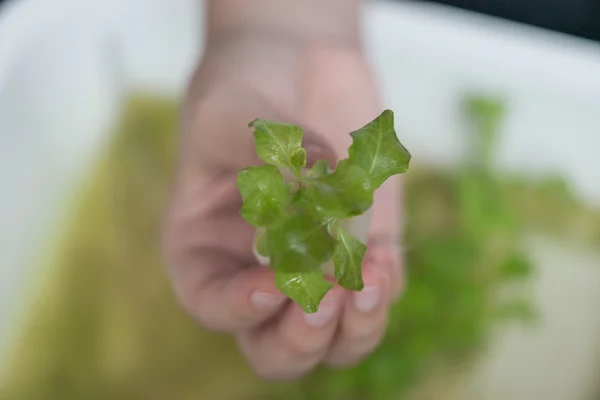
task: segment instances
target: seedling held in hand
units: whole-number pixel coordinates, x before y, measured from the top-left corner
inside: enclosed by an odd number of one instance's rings
[[[296,125],[257,119],[248,124],[254,131],[256,152],[265,165],[249,167],[239,173],[237,184],[243,200],[241,214],[247,222],[257,228],[256,250],[263,257],[268,258],[276,274],[276,284],[280,291],[297,303],[308,313],[316,312],[321,301],[333,285],[325,279],[321,267],[333,258],[335,276],[340,286],[355,291],[363,290],[361,265],[367,246],[343,229],[340,221],[358,216],[366,212],[372,205],[374,191],[393,175],[405,173],[408,169],[412,154],[399,142],[394,129],[393,111],[386,110],[373,121],[350,134],[353,142],[348,151],[349,157],[340,161],[333,171],[325,160],[319,160],[309,169],[306,164],[307,152],[302,146],[303,130]],[[283,169],[290,171],[293,178],[291,182],[284,179]]]

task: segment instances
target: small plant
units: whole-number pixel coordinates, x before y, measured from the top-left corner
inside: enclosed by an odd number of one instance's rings
[[[36,269],[46,274],[32,304],[21,326],[15,326],[15,340],[0,378],[0,399],[71,400],[98,400],[113,399],[144,400],[153,398],[263,400],[353,400],[448,399],[448,383],[458,382],[462,368],[486,340],[496,323],[505,323],[528,316],[533,305],[527,303],[528,290],[519,291],[535,265],[524,263],[523,230],[552,235],[559,239],[600,245],[600,209],[582,203],[566,182],[556,178],[538,180],[522,175],[500,174],[482,162],[484,153],[471,153],[469,165],[453,168],[412,169],[405,182],[405,271],[408,284],[400,302],[391,309],[389,331],[381,346],[361,364],[343,371],[321,367],[301,382],[267,384],[255,378],[238,352],[231,337],[202,330],[180,307],[165,276],[155,241],[161,226],[161,215],[169,196],[178,145],[172,130],[177,125],[179,105],[171,100],[137,93],[128,100],[123,119],[106,152],[88,176],[75,204],[72,223],[61,221],[62,234],[52,231],[51,256],[40,255]],[[482,114],[465,114],[473,128],[473,150],[486,148],[478,143],[488,123]],[[484,168],[494,173],[477,175],[468,185],[462,176],[470,170]],[[500,215],[508,206],[519,223],[505,225]],[[502,139],[500,125],[493,128]]]
[[[367,246],[344,229],[340,221],[362,215],[372,206],[374,193],[389,177],[406,172],[412,156],[398,139],[395,132],[393,112],[387,109],[373,121],[350,134],[353,142],[348,151],[349,157],[339,162],[334,171],[326,160],[319,160],[309,169],[306,164],[307,154],[302,145],[303,130],[296,125],[257,119],[248,124],[254,129],[256,152],[265,165],[248,167],[239,173],[237,184],[243,200],[241,214],[247,222],[257,228],[256,250],[260,256],[268,258],[270,265],[276,272],[276,284],[280,291],[297,303],[308,313],[316,312],[321,301],[333,285],[324,278],[323,265],[333,259],[336,280],[344,288],[355,291],[363,290],[361,264]],[[287,171],[291,173],[292,179],[283,178]]]
[[[469,139],[472,149],[467,160],[457,167],[450,169],[413,170],[405,181],[406,230],[405,270],[407,285],[400,301],[390,309],[387,333],[379,347],[357,366],[341,370],[321,367],[301,381],[275,393],[274,398],[291,398],[301,400],[358,400],[445,399],[454,382],[463,378],[480,352],[486,349],[494,328],[502,323],[535,321],[536,311],[526,286],[535,269],[523,241],[525,231],[519,212],[522,202],[513,202],[507,179],[497,172],[494,163],[504,115],[505,103],[495,97],[474,95],[467,97],[463,107],[465,121],[471,128]]]

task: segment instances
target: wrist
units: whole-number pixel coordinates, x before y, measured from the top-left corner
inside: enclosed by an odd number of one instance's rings
[[[360,0],[209,0],[207,14],[207,46],[233,37],[242,37],[256,35],[278,37],[310,43],[317,43],[325,45],[337,45],[347,47],[360,47]]]

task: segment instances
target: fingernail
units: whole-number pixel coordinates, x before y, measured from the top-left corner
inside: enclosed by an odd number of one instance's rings
[[[314,143],[307,143],[303,146],[307,152],[307,163],[311,166],[317,161],[321,159],[328,161],[331,167],[336,165],[335,160],[335,153],[331,150],[324,147],[319,144]]]
[[[319,154],[324,153],[325,149],[324,151],[323,147],[317,144],[312,143],[308,143],[304,145],[304,147],[308,154]]]
[[[375,286],[367,286],[360,292],[355,293],[355,304],[357,309],[362,312],[366,313],[371,311],[379,304],[381,297],[381,291],[379,287]]]
[[[256,291],[251,294],[251,302],[254,307],[261,310],[271,310],[277,307],[283,303],[286,299],[286,297],[282,295]]]
[[[305,314],[305,318],[308,325],[315,327],[321,327],[326,325],[332,320],[334,316],[336,311],[336,307],[334,302],[330,301],[324,301],[320,304],[319,309],[316,313],[310,314]]]

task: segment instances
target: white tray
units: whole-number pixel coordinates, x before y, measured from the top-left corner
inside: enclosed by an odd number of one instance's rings
[[[5,343],[23,308],[26,289],[34,278],[31,258],[45,241],[50,228],[65,214],[64,204],[116,117],[121,84],[179,94],[196,57],[202,52],[201,9],[196,0],[107,0],[100,2],[76,0],[21,0],[6,7],[0,15],[0,236],[0,344]],[[512,106],[501,145],[500,160],[507,169],[527,170],[536,173],[559,172],[568,177],[585,200],[600,202],[600,46],[590,42],[435,5],[369,2],[364,17],[368,52],[380,77],[387,106],[396,111],[400,134],[414,155],[415,163],[453,164],[465,153],[465,139],[456,106],[467,89],[491,90],[506,96]],[[554,288],[561,293],[563,314],[556,311],[555,303],[543,303],[552,316],[546,319],[546,339],[522,338],[502,347],[502,356],[492,359],[482,371],[492,371],[474,380],[473,396],[479,400],[495,400],[494,392],[504,399],[581,399],[591,378],[581,378],[595,366],[590,347],[571,349],[572,335],[599,336],[600,326],[592,317],[600,314],[592,305],[581,311],[579,304],[600,303],[600,275],[582,264],[579,276],[574,266],[567,273],[572,286],[560,292],[561,269],[552,270],[559,284],[544,283],[543,290]],[[588,327],[570,320],[568,329],[561,327],[572,306]],[[556,347],[564,346],[568,350],[557,352]]]

